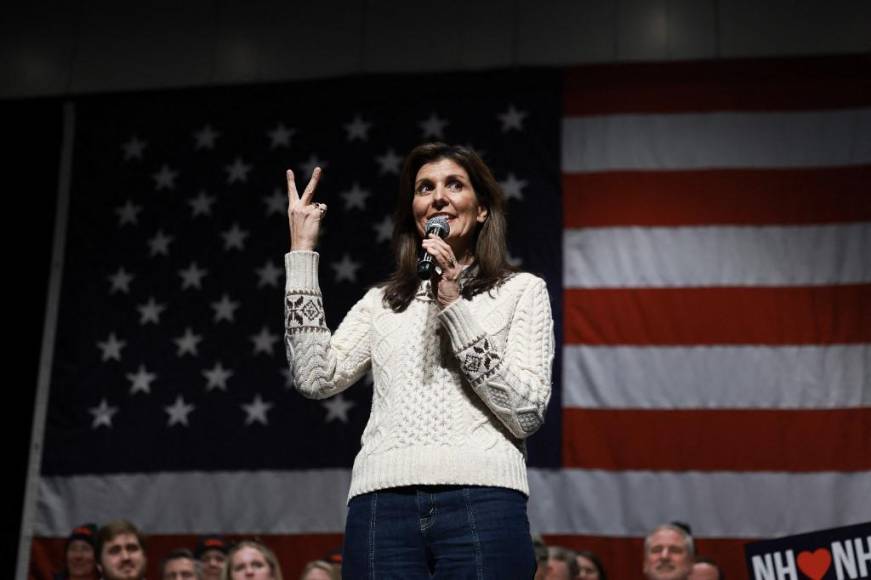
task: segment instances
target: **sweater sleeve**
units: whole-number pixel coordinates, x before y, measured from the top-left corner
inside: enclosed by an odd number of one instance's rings
[[[544,415],[551,391],[551,374],[554,352],[553,322],[546,285],[541,278],[529,276],[533,280],[524,289],[516,305],[504,345],[500,347],[483,329],[474,315],[467,300],[459,300],[442,311],[439,316],[450,337],[453,351],[465,376],[478,396],[516,438],[525,438],[535,432],[544,423]]]
[[[318,399],[328,397],[340,392],[356,382],[370,367],[369,330],[370,326],[370,305],[376,291],[372,290],[351,309],[333,335],[326,325],[321,292],[318,283],[318,267],[319,255],[315,252],[295,251],[284,255],[287,277],[285,292],[285,347],[294,387],[305,397]]]

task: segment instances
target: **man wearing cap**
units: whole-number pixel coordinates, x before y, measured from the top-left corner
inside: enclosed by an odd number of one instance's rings
[[[195,557],[199,560],[202,566],[202,576],[203,580],[219,580],[230,546],[228,542],[220,535],[201,536],[197,542],[194,552]]]
[[[66,541],[64,553],[65,559],[64,570],[54,575],[54,580],[95,580],[99,577],[96,566],[95,547],[97,528],[96,524],[84,524],[73,529]]]
[[[125,520],[115,520],[104,525],[97,533],[97,542],[98,564],[105,580],[144,580],[146,570],[147,560],[144,550],[144,537],[138,528],[130,522]]]

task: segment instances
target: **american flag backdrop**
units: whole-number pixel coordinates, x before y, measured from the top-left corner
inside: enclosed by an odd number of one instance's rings
[[[330,328],[390,267],[390,219],[402,156],[416,144],[433,140],[472,145],[491,166],[509,198],[509,244],[513,260],[548,280],[559,342],[548,422],[529,442],[531,524],[549,541],[599,552],[614,579],[640,576],[642,536],[658,522],[688,521],[704,551],[741,577],[743,541],[871,520],[871,144],[871,67],[866,56],[794,60],[592,66],[573,69],[361,77],[276,85],[82,97],[70,112],[74,134],[59,296],[36,506],[31,575],[43,579],[59,565],[64,536],[77,524],[126,516],[150,534],[151,573],[162,554],[204,532],[260,537],[276,548],[290,578],[308,561],[340,545],[350,467],[368,414],[368,380],[330,400],[308,402],[288,386],[282,336],[283,255],[288,245],[284,169],[291,167],[302,182],[318,164],[326,171],[316,197],[330,206],[321,245],[321,279]]]

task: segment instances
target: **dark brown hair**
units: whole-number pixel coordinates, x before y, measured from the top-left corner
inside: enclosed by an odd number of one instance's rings
[[[111,541],[121,534],[129,534],[135,536],[142,550],[145,551],[145,537],[141,531],[132,523],[127,520],[120,519],[108,522],[99,529],[97,533],[97,541],[96,552],[97,562],[101,561],[103,548],[106,543]]]
[[[470,148],[439,143],[429,143],[415,147],[406,157],[400,177],[399,190],[393,218],[393,248],[397,267],[385,283],[384,303],[395,312],[402,312],[408,307],[416,293],[420,282],[416,270],[421,241],[412,212],[412,207],[417,173],[423,165],[445,159],[455,162],[467,172],[478,203],[488,210],[486,221],[478,227],[473,241],[474,257],[472,276],[463,283],[461,291],[463,297],[468,299],[477,294],[491,290],[503,282],[516,269],[509,264],[506,240],[507,226],[504,196],[501,187],[490,170],[477,153]]]

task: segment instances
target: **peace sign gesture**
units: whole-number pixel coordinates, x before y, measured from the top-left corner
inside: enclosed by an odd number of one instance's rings
[[[288,213],[291,250],[313,250],[317,242],[320,229],[320,223],[326,213],[327,207],[324,203],[311,203],[314,193],[322,172],[321,167],[316,167],[301,197],[297,192],[293,171],[288,169],[286,173],[288,188],[288,196],[289,202]]]

